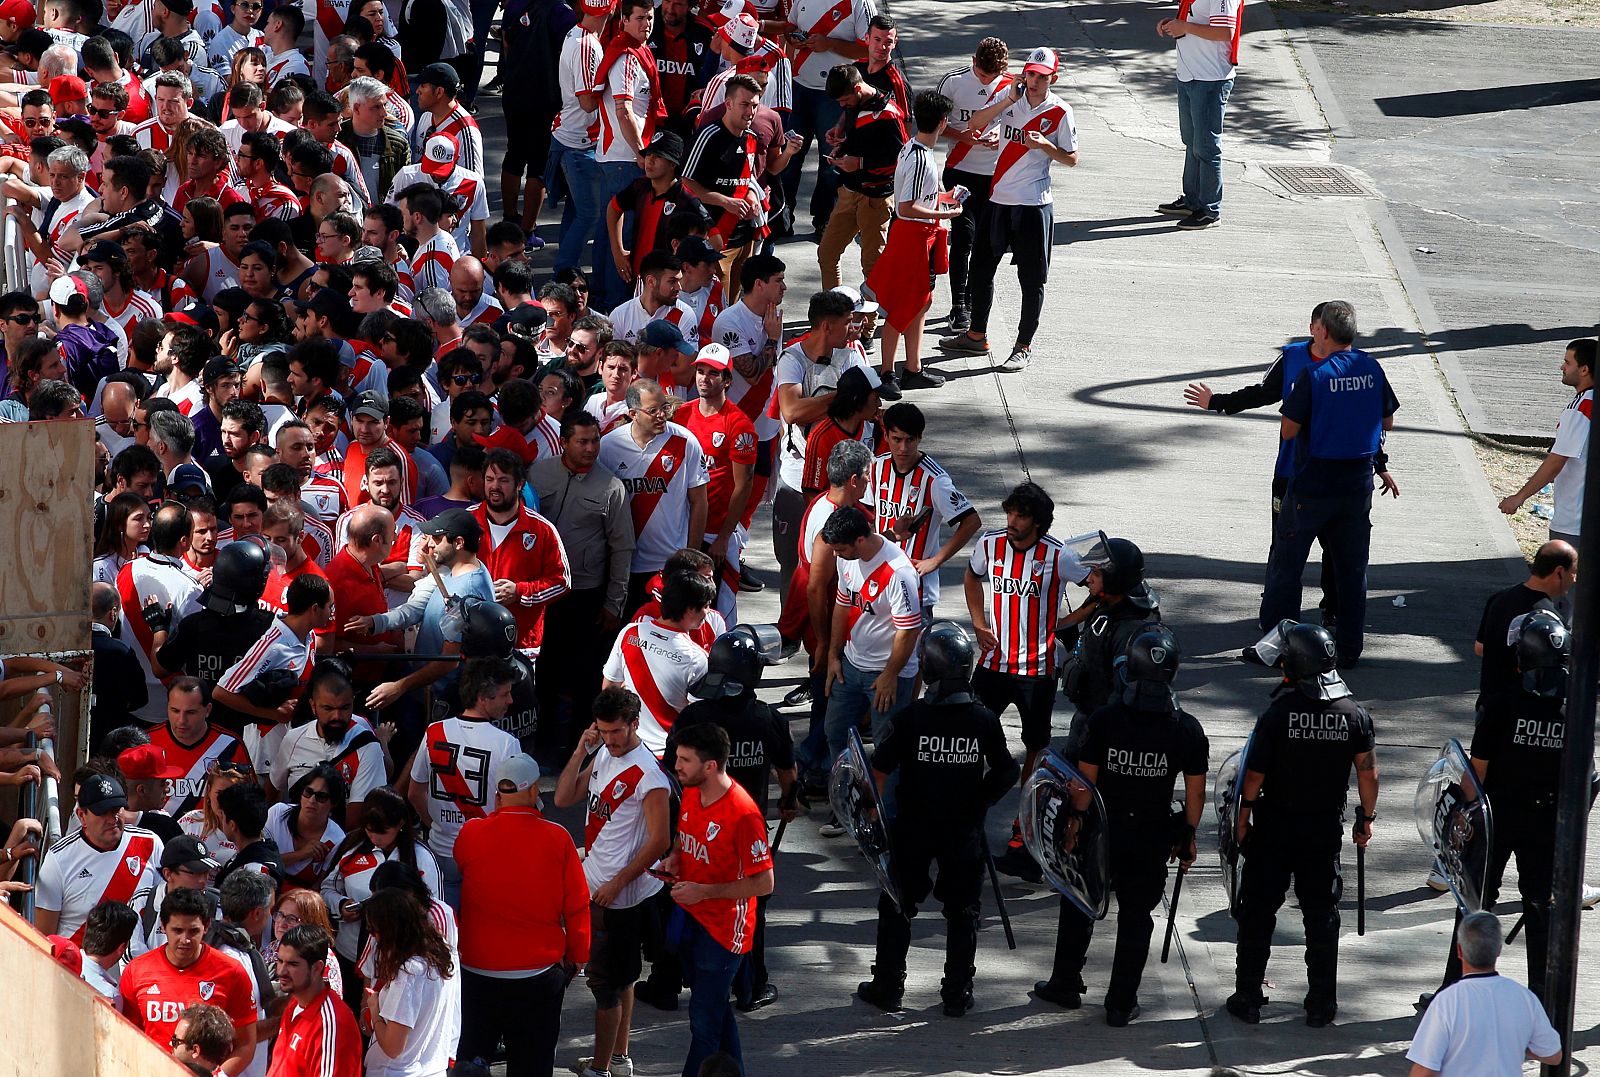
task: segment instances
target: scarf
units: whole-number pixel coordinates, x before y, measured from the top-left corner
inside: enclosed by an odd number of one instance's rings
[[[626,34],[618,33],[607,44],[594,78],[595,85],[604,85],[609,69],[626,54],[632,54],[647,76],[651,95],[651,107],[644,119],[644,124],[641,134],[641,148],[648,145],[653,137],[657,125],[668,118],[667,107],[660,90],[659,73],[653,52],[644,44],[634,44]]]

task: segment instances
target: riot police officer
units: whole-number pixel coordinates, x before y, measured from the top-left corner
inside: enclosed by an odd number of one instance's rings
[[[250,536],[222,547],[212,568],[211,584],[200,593],[200,609],[182,618],[155,655],[158,674],[179,672],[199,678],[208,692],[261,638],[272,624],[273,614],[259,604],[273,568],[268,552]],[[216,703],[209,721],[237,737],[252,719]],[[124,615],[138,615],[134,610]]]
[[[1091,567],[1086,583],[1097,609],[1087,620],[1073,652],[1063,668],[1063,688],[1077,710],[1069,737],[1069,758],[1077,758],[1074,749],[1081,740],[1084,720],[1112,699],[1118,687],[1113,664],[1125,654],[1130,640],[1148,623],[1161,621],[1158,595],[1144,579],[1145,559],[1139,547],[1127,538],[1111,538],[1106,541],[1105,562]]]
[[[513,613],[497,603],[469,596],[463,599],[463,626],[460,650],[467,659],[491,657],[505,659],[516,669],[517,677],[513,684],[511,706],[503,717],[493,721],[493,725],[517,739],[526,753],[535,754],[536,750],[553,746],[537,743],[538,717],[533,664],[516,646],[518,631]],[[442,707],[445,714],[460,714],[460,704],[455,681],[451,681]]]
[[[1515,854],[1526,937],[1529,989],[1543,999],[1548,943],[1559,772],[1566,725],[1565,704],[1570,649],[1568,629],[1554,611],[1537,610],[1524,618],[1516,635],[1515,652],[1521,678],[1519,686],[1486,694],[1470,745],[1471,760],[1494,814],[1493,840],[1483,892],[1484,909],[1493,909],[1506,865]],[[1461,978],[1462,970],[1459,954],[1452,945],[1441,990]]]
[[[1179,644],[1170,630],[1161,624],[1146,624],[1129,641],[1116,671],[1122,686],[1117,698],[1094,712],[1087,721],[1078,768],[1098,788],[1107,813],[1110,881],[1118,902],[1117,940],[1105,1002],[1107,1024],[1119,1028],[1138,1015],[1137,993],[1154,925],[1151,913],[1161,901],[1169,860],[1179,859],[1184,871],[1196,857],[1194,834],[1204,806],[1209,743],[1198,721],[1179,706],[1171,686],[1180,662]],[[1094,922],[1067,899],[1062,897],[1052,978],[1034,985],[1037,996],[1069,1009],[1081,1005],[1081,976]],[[1184,784],[1183,811],[1172,811],[1173,790],[1180,773]]]
[[[880,791],[898,771],[898,814],[891,822],[892,863],[902,904],[899,908],[887,894],[880,894],[873,979],[859,984],[861,999],[888,1012],[901,1009],[911,935],[910,920],[931,891],[941,900],[947,924],[945,973],[941,992],[946,1016],[964,1016],[973,1006],[972,990],[983,867],[986,856],[984,818],[988,807],[997,802],[1016,781],[1019,768],[1009,753],[999,719],[978,702],[969,685],[975,652],[969,633],[953,622],[939,621],[922,634],[921,673],[927,688],[924,696],[897,714],[892,730],[874,752],[871,765]],[[938,865],[938,885],[932,883],[929,872]]]
[[[765,662],[755,628],[740,625],[716,638],[708,655],[707,672],[689,688],[693,701],[679,713],[668,736],[663,758],[676,758],[676,732],[701,723],[719,724],[728,734],[731,747],[725,772],[747,792],[765,817],[768,808],[770,780],[775,769],[780,787],[779,816],[787,822],[798,815],[796,772],[792,738],[788,726],[769,705],[756,697]],[[734,983],[737,1008],[746,1013],[767,1005],[777,998],[777,990],[770,982],[764,956],[766,913],[771,894],[757,898],[755,931],[749,956]]]
[[[1267,1000],[1261,993],[1277,915],[1292,879],[1305,926],[1308,991],[1304,1000],[1307,1026],[1324,1027],[1337,1012],[1337,954],[1340,922],[1342,819],[1352,765],[1357,775],[1359,800],[1351,836],[1358,846],[1366,847],[1376,815],[1378,788],[1373,721],[1337,674],[1335,640],[1322,626],[1300,623],[1286,630],[1281,661],[1284,680],[1252,732],[1238,804],[1237,834],[1244,860],[1235,917],[1239,929],[1235,992],[1226,1002],[1228,1011],[1247,1023],[1256,1023]]]

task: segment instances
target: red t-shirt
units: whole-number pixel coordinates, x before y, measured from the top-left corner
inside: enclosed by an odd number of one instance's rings
[[[719,536],[726,522],[727,512],[734,487],[733,464],[755,465],[756,459],[756,435],[753,423],[739,407],[725,402],[721,410],[711,415],[703,414],[699,402],[695,401],[682,408],[675,417],[694,434],[708,461],[709,470],[707,536]]]
[[[171,964],[164,946],[133,959],[123,970],[120,980],[124,1011],[142,1030],[165,1049],[185,1008],[196,1001],[221,1007],[233,1022],[235,1029],[241,1030],[256,1024],[257,1013],[252,997],[251,979],[239,962],[209,946],[205,946],[199,960],[188,968],[180,970]]]
[[[352,618],[360,616],[374,616],[387,613],[389,609],[378,568],[366,569],[350,554],[347,548],[341,547],[333,557],[324,573],[328,579],[333,593],[336,613],[334,623],[325,630],[319,630],[319,634],[341,634],[343,625]],[[402,634],[399,629],[379,635],[347,637],[366,643],[402,643]]]
[[[809,495],[826,491],[830,486],[827,473],[827,465],[830,453],[837,444],[847,440],[861,440],[866,428],[866,422],[861,423],[854,432],[843,429],[834,419],[826,416],[814,424],[807,438],[802,472],[802,492]]]
[[[679,877],[682,881],[713,884],[734,882],[773,869],[764,815],[741,785],[733,784],[726,793],[708,807],[702,807],[700,793],[692,788],[684,792],[679,824]],[[755,898],[737,899],[710,899],[684,907],[722,947],[735,954],[751,951],[755,921]]]
[[[460,956],[464,966],[490,972],[535,970],[565,960],[581,965],[589,961],[591,940],[588,885],[573,840],[565,828],[546,820],[532,807],[507,807],[464,823],[455,841],[454,857],[461,874]]]
[[[287,612],[286,599],[286,591],[294,579],[301,575],[312,575],[326,578],[326,572],[308,555],[297,569],[286,569],[282,574],[274,573],[269,580],[260,600],[281,614]]]

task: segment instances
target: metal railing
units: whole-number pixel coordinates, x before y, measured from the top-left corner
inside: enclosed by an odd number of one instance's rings
[[[10,214],[11,201],[0,186],[0,223],[0,239],[3,243],[3,253],[0,257],[0,284],[6,292],[17,290],[30,291],[26,261],[26,247],[22,241],[17,223]]]

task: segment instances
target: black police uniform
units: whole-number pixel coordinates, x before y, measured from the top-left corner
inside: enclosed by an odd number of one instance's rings
[[[1124,654],[1128,642],[1146,624],[1162,620],[1156,595],[1142,582],[1128,595],[1096,612],[1084,626],[1073,655],[1069,658],[1064,676],[1064,690],[1082,718],[1074,724],[1074,732],[1069,735],[1069,758],[1077,758],[1070,749],[1081,741],[1081,721],[1110,702],[1117,687],[1114,669],[1114,661]]]
[[[1304,1004],[1309,1015],[1331,1016],[1337,1006],[1337,956],[1342,888],[1339,860],[1343,839],[1342,814],[1354,759],[1374,748],[1375,734],[1370,714],[1351,697],[1321,702],[1294,686],[1283,691],[1257,720],[1244,768],[1264,775],[1263,785],[1251,809],[1251,828],[1242,847],[1244,864],[1235,918],[1238,924],[1237,997],[1248,1005],[1259,1006],[1276,918],[1292,879],[1304,922],[1309,989]]]
[[[1512,621],[1536,610],[1546,610],[1557,614],[1556,604],[1546,594],[1520,583],[1496,593],[1487,600],[1475,638],[1482,648],[1477,708],[1483,708],[1491,696],[1503,692],[1522,693],[1522,681],[1517,662],[1516,644],[1508,639]]]
[[[244,612],[223,614],[210,609],[202,609],[186,616],[179,621],[156,657],[162,667],[196,677],[202,681],[208,696],[225,672],[235,664],[265,635],[272,622],[272,612],[253,606]],[[238,738],[246,726],[257,719],[214,703],[210,722]]]
[[[1172,797],[1179,776],[1205,775],[1208,767],[1209,742],[1197,719],[1180,708],[1168,711],[1137,709],[1119,700],[1097,710],[1088,719],[1080,759],[1098,768],[1097,783],[1108,817],[1109,869],[1118,907],[1117,941],[1105,1003],[1108,1012],[1133,1010],[1154,926],[1152,911],[1160,903],[1168,872],[1168,860],[1174,851],[1185,852],[1191,834],[1184,816],[1172,813]],[[1081,979],[1094,922],[1063,897],[1051,983],[1072,990],[1083,990]]]
[[[1487,762],[1483,785],[1493,813],[1494,835],[1484,893],[1484,908],[1493,910],[1508,860],[1515,854],[1526,942],[1529,989],[1543,999],[1548,943],[1560,765],[1566,728],[1563,699],[1539,696],[1519,689],[1511,692],[1500,691],[1485,699],[1471,743],[1471,758]],[[1451,945],[1443,987],[1457,981],[1462,973],[1459,954]]]
[[[893,730],[875,750],[871,761],[875,772],[900,775],[896,796],[898,812],[891,825],[893,865],[903,907],[898,909],[885,893],[879,896],[875,980],[902,984],[912,935],[910,920],[930,892],[941,901],[948,927],[943,998],[951,1004],[968,995],[974,971],[981,889],[986,850],[983,826],[987,808],[999,800],[1016,781],[1020,770],[1009,753],[1001,723],[993,713],[963,693],[946,702],[915,701],[896,715]],[[928,874],[935,863],[939,867],[936,884]]]
[[[792,738],[786,725],[771,707],[748,691],[737,697],[692,702],[677,715],[662,758],[675,759],[677,731],[694,725],[710,723],[721,726],[730,738],[727,774],[748,793],[765,817],[768,807],[771,770],[792,770],[795,764]],[[757,898],[755,931],[750,954],[733,987],[740,1002],[747,1003],[770,981],[765,959],[766,911],[771,895]]]

